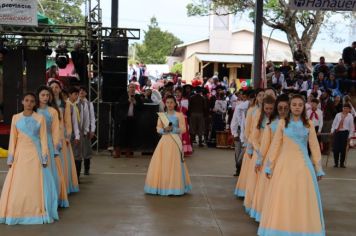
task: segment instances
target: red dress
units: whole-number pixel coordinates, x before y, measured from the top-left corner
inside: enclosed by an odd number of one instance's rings
[[[191,156],[193,151],[190,138],[188,121],[187,116],[188,109],[189,103],[188,99],[187,99],[184,98],[177,101],[178,103],[177,111],[182,112],[184,115],[186,128],[186,132],[182,134],[182,139],[184,154],[185,157],[190,156]]]

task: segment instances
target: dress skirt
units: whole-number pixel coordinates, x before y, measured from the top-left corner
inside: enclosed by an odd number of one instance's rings
[[[182,195],[190,191],[192,188],[190,177],[185,162],[182,162],[181,158],[180,151],[177,145],[170,135],[165,134],[167,135],[163,135],[158,144],[152,157],[148,170],[145,183],[144,191],[149,194],[162,195],[166,196],[169,195]]]
[[[262,213],[263,206],[266,198],[266,194],[268,190],[270,181],[266,176],[266,175],[262,170],[266,169],[264,164],[263,167],[261,171],[257,174],[257,180],[255,192],[253,198],[250,214],[250,216],[256,220],[258,222],[260,222]]]
[[[55,152],[53,143],[53,139],[51,133],[47,132],[48,145],[48,149],[50,154],[49,165],[52,175],[53,175],[57,190],[58,196],[58,206],[64,208],[69,207],[69,204],[67,192],[66,183],[63,173],[63,168],[60,156],[59,154],[58,157],[55,157]]]
[[[43,168],[40,158],[41,148],[39,140],[30,136],[31,134],[19,132],[14,157],[14,161],[7,174],[3,187],[0,200],[0,223],[4,223],[9,225],[20,224],[38,224],[51,223],[55,220],[58,220],[57,206],[58,202],[58,197],[54,182],[49,168]]]
[[[79,187],[77,175],[75,165],[74,157],[72,149],[71,143],[66,143],[64,140],[62,151],[63,155],[63,159],[65,160],[66,165],[66,169],[64,175],[68,176],[67,177],[67,194],[79,192]]]
[[[246,191],[246,187],[248,172],[250,169],[251,164],[252,166],[252,162],[251,158],[248,157],[247,151],[246,151],[243,157],[241,169],[235,189],[234,194],[238,197],[244,198],[245,196]]]
[[[300,120],[299,122],[290,122],[288,128],[284,128],[283,123],[278,127],[269,151],[266,172],[272,174],[265,203],[263,207],[261,220],[258,232],[260,236],[298,235],[303,236],[325,236],[325,230],[323,213],[320,195],[318,186],[317,177],[324,175],[321,166],[321,157],[316,134],[310,121],[310,128],[305,128]],[[309,146],[311,147],[312,159],[309,157],[307,147],[308,135],[309,137]],[[271,162],[273,167],[268,168]]]
[[[255,171],[255,164],[257,160],[257,153],[255,150],[254,153],[251,159],[250,165],[248,166],[247,173],[246,186],[244,202],[245,211],[253,218],[255,218],[255,212],[252,208],[252,203],[255,191],[257,180],[257,175]]]

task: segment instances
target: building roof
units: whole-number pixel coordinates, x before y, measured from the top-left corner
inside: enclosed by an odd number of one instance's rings
[[[204,37],[206,38],[202,38],[202,39],[189,42],[180,44],[175,46],[175,48],[180,48],[184,47],[198,43],[203,42],[209,40],[209,37]],[[232,31],[232,34],[239,33],[245,31],[253,34],[255,32],[251,30],[246,28],[241,28],[243,29],[240,29]],[[283,40],[278,39],[274,37],[271,37],[272,40],[278,41],[282,43],[288,44],[288,42]],[[265,37],[269,38],[269,35],[263,35],[263,37]]]
[[[230,63],[252,63],[253,61],[253,55],[232,54],[226,54],[208,53],[196,53],[192,55],[195,55],[199,61],[211,62]]]

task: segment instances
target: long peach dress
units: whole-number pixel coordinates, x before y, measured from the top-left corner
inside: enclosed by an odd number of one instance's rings
[[[157,130],[162,136],[156,148],[151,160],[148,170],[145,183],[144,192],[150,194],[165,195],[182,195],[190,191],[192,187],[189,174],[183,157],[184,155],[181,138],[178,136],[185,132],[185,122],[183,114],[177,112],[173,115],[165,114],[166,118],[164,119],[159,118],[157,124]],[[173,129],[172,133],[164,133],[163,128],[167,126],[170,121],[173,125]],[[177,135],[176,140],[172,135]]]
[[[61,162],[60,153],[62,146],[60,131],[60,123],[58,113],[54,108],[50,107],[46,107],[42,109],[37,109],[37,112],[45,117],[46,120],[47,136],[48,141],[47,141],[50,159],[48,164],[52,172],[56,185],[58,196],[59,196],[58,201],[58,207],[69,207],[69,204],[67,192],[66,183],[63,172],[63,167]]]
[[[63,173],[65,177],[66,185],[68,194],[72,193],[79,192],[79,187],[77,175],[75,165],[74,157],[70,141],[72,133],[72,125],[71,110],[71,106],[68,102],[64,102],[64,105],[58,104],[60,108],[61,114],[63,118],[60,122],[61,132],[62,147],[61,154],[61,158],[63,166]],[[69,140],[69,142],[66,141]]]
[[[244,144],[245,148],[246,146],[246,151],[243,157],[240,175],[239,175],[237,183],[234,192],[235,196],[243,198],[244,197],[245,197],[247,178],[249,168],[251,164],[251,159],[248,155],[253,155],[253,148],[251,140],[252,134],[252,130],[253,122],[256,117],[259,117],[260,110],[257,105],[253,107],[250,107],[247,112],[246,117],[244,133],[246,140]]]
[[[250,212],[250,216],[258,222],[260,221],[264,202],[265,200],[266,193],[268,189],[269,185],[269,180],[263,171],[260,171],[257,176],[257,182],[255,191]],[[261,142],[260,149],[257,151],[260,153],[259,157],[256,161],[256,166],[262,166],[262,170],[264,170],[266,166],[266,156],[278,125],[279,119],[275,119],[268,125],[266,127],[263,132]]]
[[[245,210],[250,216],[254,218],[255,212],[251,209],[257,181],[258,177],[258,173],[256,173],[255,168],[256,164],[255,164],[258,159],[261,158],[260,147],[261,143],[262,135],[267,123],[268,119],[265,115],[263,118],[262,123],[260,128],[257,128],[260,116],[260,115],[256,116],[255,117],[252,127],[252,132],[251,137],[250,139],[254,150],[252,158],[250,163],[252,163],[248,166],[247,173],[246,190],[245,194],[244,203]]]
[[[4,223],[9,225],[20,224],[38,224],[51,223],[58,218],[57,205],[58,207],[58,197],[54,181],[49,167],[44,168],[42,164],[47,164],[49,160],[49,156],[47,144],[47,139],[45,118],[35,112],[30,116],[24,116],[22,112],[12,117],[11,129],[7,163],[12,165],[7,174],[0,198],[0,223]]]
[[[314,236],[325,236],[325,231],[324,220],[321,200],[318,187],[317,176],[324,176],[321,164],[321,155],[315,130],[312,122],[309,121],[310,128],[306,128],[301,121],[290,121],[287,127],[285,127],[285,120],[280,120],[269,151],[267,155],[267,160],[265,172],[272,175],[267,197],[263,207],[261,220],[258,235],[263,236],[293,235]],[[312,161],[309,156],[307,146],[309,144],[312,156]]]

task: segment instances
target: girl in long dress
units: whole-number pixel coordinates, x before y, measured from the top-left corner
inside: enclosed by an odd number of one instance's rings
[[[253,128],[252,130],[253,121],[254,117],[258,117],[260,113],[260,109],[264,96],[264,89],[259,89],[254,93],[257,94],[255,98],[247,112],[245,120],[245,125],[244,129],[245,141],[244,145],[245,149],[245,153],[243,157],[242,163],[241,170],[234,192],[235,196],[243,198],[245,195],[247,179],[248,171],[251,164],[251,160],[253,152],[252,141],[251,143],[252,134]]]
[[[156,148],[151,160],[148,170],[145,183],[144,191],[149,194],[164,195],[182,195],[188,192],[192,189],[190,178],[184,159],[184,155],[182,145],[181,134],[185,132],[185,123],[183,114],[175,111],[175,108],[177,104],[174,96],[170,95],[166,97],[166,112],[158,113],[159,116],[157,124],[157,132],[161,134],[162,136]]]
[[[77,175],[75,165],[74,157],[71,144],[70,142],[72,131],[71,105],[67,102],[65,100],[62,96],[62,87],[61,83],[57,80],[52,80],[48,82],[54,94],[55,101],[60,111],[61,115],[60,124],[61,130],[61,138],[63,146],[61,152],[63,160],[62,161],[65,179],[66,180],[67,192],[68,194],[72,193],[79,192],[79,187]]]
[[[61,160],[60,157],[60,153],[63,145],[62,145],[60,133],[60,112],[56,109],[51,106],[57,106],[50,102],[50,97],[54,98],[54,96],[50,88],[46,86],[41,86],[37,91],[37,98],[39,102],[37,112],[45,117],[46,123],[47,137],[48,141],[47,142],[49,153],[49,157],[48,163],[56,184],[57,192],[59,197],[58,200],[58,207],[69,207],[68,195],[67,194],[66,182],[64,178]]]
[[[262,172],[266,165],[266,156],[268,151],[277,127],[278,123],[280,119],[284,119],[288,114],[289,108],[289,99],[288,95],[282,95],[277,98],[274,110],[264,130],[262,135],[260,147],[258,151],[260,154],[257,158],[255,168],[257,174],[258,172],[256,187],[254,194],[250,215],[253,219],[254,217],[257,222],[259,222],[261,218],[262,210],[269,184],[270,181],[267,178]]]
[[[252,203],[256,186],[258,175],[255,169],[255,164],[257,160],[261,158],[260,148],[261,144],[262,135],[268,121],[273,111],[275,103],[275,98],[271,96],[266,96],[263,100],[260,115],[256,117],[253,122],[252,129],[252,135],[251,140],[254,151],[251,161],[251,165],[249,167],[247,176],[246,189],[244,201],[244,206],[246,211],[251,217],[255,217],[255,212],[252,208]]]
[[[13,116],[11,125],[11,129],[7,163],[9,168],[2,191],[0,199],[0,223],[4,223],[9,225],[20,224],[38,224],[51,223],[55,220],[59,220],[57,211],[58,199],[56,188],[48,166],[49,156],[47,142],[46,125],[45,118],[33,111],[36,104],[35,100],[36,98],[35,94],[28,93],[24,95],[22,103],[24,107],[24,111]]]
[[[176,88],[175,91],[177,102],[178,103],[177,107],[177,111],[182,113],[184,115],[186,130],[182,135],[183,149],[185,158],[186,157],[191,156],[193,151],[190,137],[189,130],[187,114],[188,113],[189,101],[187,98],[182,97],[182,89],[180,88]]]
[[[301,95],[294,95],[291,99],[290,106],[291,114],[285,119],[280,120],[268,153],[265,171],[271,182],[268,191],[268,195],[262,210],[262,216],[259,229],[257,234],[263,236],[276,235],[325,236],[325,230],[322,206],[318,186],[318,182],[324,174],[321,164],[321,155],[316,133],[312,122],[307,119],[305,111],[305,101]],[[312,158],[308,156],[308,142],[310,147]]]

